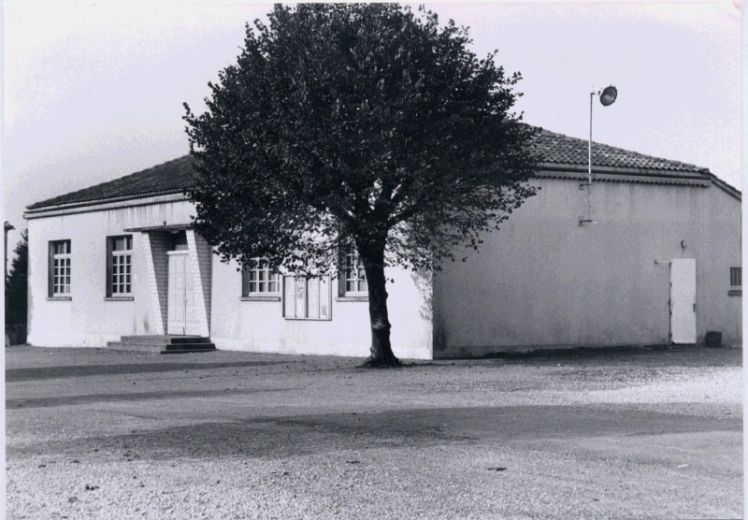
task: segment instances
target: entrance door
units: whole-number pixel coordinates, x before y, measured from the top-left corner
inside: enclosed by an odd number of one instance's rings
[[[677,344],[691,344],[696,343],[696,263],[695,259],[684,258],[686,259],[672,259],[670,266],[670,280],[671,342]]]
[[[193,276],[189,268],[189,253],[185,251],[171,251],[167,254],[169,258],[168,267],[168,315],[167,334],[181,335],[192,334],[199,334],[199,325],[196,312]]]

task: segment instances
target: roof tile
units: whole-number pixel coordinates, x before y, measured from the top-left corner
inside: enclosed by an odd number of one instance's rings
[[[599,143],[593,142],[592,151],[592,161],[593,167],[609,167],[625,169],[657,170],[661,173],[707,173],[709,169],[676,161],[663,159]],[[588,166],[588,140],[570,137],[543,129],[538,135],[534,144],[534,148],[539,156],[541,163],[575,166]]]
[[[128,198],[180,191],[194,184],[196,172],[193,167],[194,160],[191,156],[187,155],[120,178],[32,204],[26,208],[31,210],[45,207],[97,201],[106,201],[112,199]]]
[[[63,205],[103,201],[178,192],[195,185],[196,173],[193,166],[194,160],[191,156],[187,155],[117,179],[32,204],[26,208],[32,210]],[[676,161],[662,159],[598,143],[593,143],[592,161],[594,166],[619,168],[625,170],[654,170],[663,175],[685,173],[697,173],[709,175],[708,169]],[[571,137],[541,129],[532,147],[538,155],[541,163],[572,166],[586,166],[588,159],[588,141]]]

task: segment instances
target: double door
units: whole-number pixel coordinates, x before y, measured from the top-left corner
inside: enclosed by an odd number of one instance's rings
[[[194,273],[191,267],[189,251],[168,251],[168,297],[167,306],[168,310],[167,335],[199,335],[200,330],[197,312],[195,293]]]

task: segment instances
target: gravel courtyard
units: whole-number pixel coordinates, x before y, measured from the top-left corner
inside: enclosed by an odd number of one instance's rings
[[[219,352],[168,356],[81,349],[6,348],[7,517],[11,519],[276,519],[691,518],[738,518],[742,516],[742,382],[740,349],[615,350],[469,361],[416,362],[392,371],[356,369],[361,359]]]

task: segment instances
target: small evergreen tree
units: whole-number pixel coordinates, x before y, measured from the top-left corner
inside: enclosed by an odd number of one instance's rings
[[[12,261],[10,270],[6,279],[5,292],[5,320],[6,334],[10,332],[20,333],[19,340],[25,340],[25,332],[27,324],[28,302],[28,288],[27,284],[28,268],[28,230],[24,230],[19,241],[14,250],[15,256]]]

